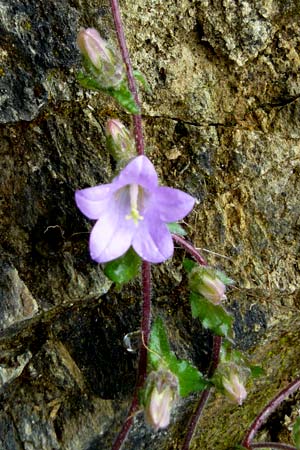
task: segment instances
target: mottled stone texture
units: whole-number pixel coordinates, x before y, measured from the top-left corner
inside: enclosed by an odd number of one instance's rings
[[[138,281],[117,293],[103,274],[101,268],[90,261],[87,246],[90,225],[74,206],[74,189],[110,181],[115,168],[106,150],[103,130],[107,118],[119,116],[127,125],[131,121],[108,97],[82,90],[75,79],[80,60],[75,42],[79,26],[96,26],[106,39],[116,40],[108,3],[94,0],[1,0],[0,5],[0,150],[1,154],[0,277],[0,448],[4,450],[108,450],[125,416],[135,381],[136,355],[125,351],[122,342],[123,336],[139,327],[140,299]],[[236,344],[265,366],[266,375],[250,387],[249,400],[239,409],[217,396],[212,397],[192,445],[192,449],[225,450],[238,443],[257,412],[278,390],[299,373],[299,306],[300,148],[300,0],[120,0],[133,65],[145,73],[153,94],[143,94],[143,117],[148,154],[153,160],[162,182],[186,190],[197,198],[198,204],[186,223],[190,236],[212,264],[224,269],[237,281],[228,296],[228,306],[235,316]],[[181,266],[183,252],[178,250],[175,260],[154,268],[153,298],[154,312],[166,320],[173,347],[179,356],[191,359],[203,372],[208,368],[211,339],[191,317]],[[193,397],[180,401],[169,430],[153,434],[138,417],[124,449],[180,449],[189,416],[197,399]],[[283,406],[262,431],[263,438],[290,440],[286,417],[295,418],[298,403],[296,396]]]

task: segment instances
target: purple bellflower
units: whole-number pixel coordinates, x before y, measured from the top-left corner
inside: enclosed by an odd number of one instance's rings
[[[75,200],[78,207],[83,214],[90,219],[98,220],[91,231],[89,245],[91,258],[100,263],[105,263],[121,256],[132,246],[135,251],[143,260],[153,263],[160,263],[171,257],[174,249],[173,240],[166,224],[179,220],[186,216],[192,209],[195,201],[193,197],[177,189],[159,186],[158,179],[154,166],[146,156],[142,155],[134,158],[119,174],[111,183],[88,188],[77,191],[75,195]]]

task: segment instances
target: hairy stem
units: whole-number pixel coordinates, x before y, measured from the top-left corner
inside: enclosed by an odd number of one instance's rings
[[[297,378],[285,388],[275,397],[274,397],[255,419],[248,430],[242,444],[245,448],[249,449],[258,447],[253,447],[257,444],[250,444],[259,429],[262,425],[267,419],[275,410],[287,397],[295,392],[300,386],[300,378]]]
[[[251,444],[251,449],[263,449],[267,448],[272,449],[293,450],[297,450],[296,447],[286,444],[281,443],[267,442],[261,442],[259,443],[255,443]]]
[[[208,265],[206,261],[199,253],[192,244],[188,243],[184,238],[175,234],[172,234],[172,236],[173,240],[177,243],[189,253],[195,260],[199,265],[206,266]]]
[[[122,58],[124,62],[126,69],[129,88],[134,97],[135,101],[140,109],[140,101],[139,99],[131,62],[127,46],[123,27],[122,22],[118,0],[110,0],[111,7],[118,41],[120,47]],[[141,114],[136,114],[138,115],[133,115],[134,131],[135,139],[136,143],[137,151],[139,155],[144,155],[144,142],[142,126],[142,121]]]
[[[197,425],[204,409],[210,396],[211,390],[211,386],[203,391],[201,395],[196,409],[191,417],[190,422],[189,420],[188,428],[182,448],[182,450],[188,450],[194,434]],[[220,350],[222,341],[222,338],[219,336],[214,336],[213,345],[212,358],[208,373],[208,377],[211,378],[218,365],[219,361]]]

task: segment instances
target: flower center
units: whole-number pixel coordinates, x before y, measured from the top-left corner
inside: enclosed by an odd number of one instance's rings
[[[129,185],[130,207],[130,214],[126,215],[124,219],[128,220],[132,219],[135,224],[136,225],[137,225],[139,221],[144,219],[144,217],[140,214],[139,209],[141,209],[142,204],[143,192],[142,188],[137,184],[131,184]]]

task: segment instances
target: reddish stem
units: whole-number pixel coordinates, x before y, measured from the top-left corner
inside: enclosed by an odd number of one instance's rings
[[[134,413],[138,410],[138,392],[143,385],[147,374],[147,351],[146,346],[148,345],[151,323],[151,264],[143,260],[142,267],[142,275],[143,299],[141,325],[141,330],[143,337],[141,341],[138,369],[138,374],[134,394],[131,405],[128,412],[127,417],[113,445],[112,450],[120,450],[129,432],[133,422]]]
[[[126,439],[132,425],[134,413],[137,411],[139,405],[138,398],[138,392],[143,385],[147,374],[147,346],[149,341],[151,322],[151,264],[143,260],[142,267],[142,293],[143,299],[141,323],[141,331],[143,339],[141,341],[139,357],[137,380],[133,398],[125,421],[122,428],[117,437],[113,445],[112,450],[119,450]],[[134,76],[127,46],[121,18],[118,0],[110,0],[115,27],[123,61],[126,67],[127,76],[129,88],[139,108],[141,108]],[[142,126],[142,119],[140,114],[133,115],[134,131],[137,152],[140,156],[144,154],[144,142]]]
[[[141,107],[134,76],[131,62],[127,46],[119,7],[118,0],[110,0],[113,17],[118,41],[120,47],[122,58],[124,62],[126,69],[129,88],[134,97],[135,101],[139,108]],[[144,141],[142,127],[142,121],[141,114],[136,114],[138,115],[133,115],[134,131],[138,155],[144,155]]]
[[[199,265],[206,266],[208,265],[206,261],[199,253],[192,244],[188,243],[184,238],[175,234],[172,234],[172,236],[173,240],[186,250],[199,264]]]
[[[195,430],[200,418],[209,398],[211,391],[211,386],[203,391],[201,395],[197,406],[195,411],[191,417],[190,422],[189,420],[188,428],[182,448],[182,450],[188,450],[194,434]],[[220,350],[222,341],[222,338],[219,336],[214,336],[212,358],[208,373],[208,377],[211,378],[218,365],[219,361]]]
[[[275,397],[274,397],[255,419],[248,430],[242,444],[245,448],[249,449],[257,444],[251,444],[251,442],[258,431],[263,424],[267,419],[275,410],[287,397],[295,392],[300,386],[300,378],[297,378],[285,388]],[[258,448],[257,446],[253,448]]]

